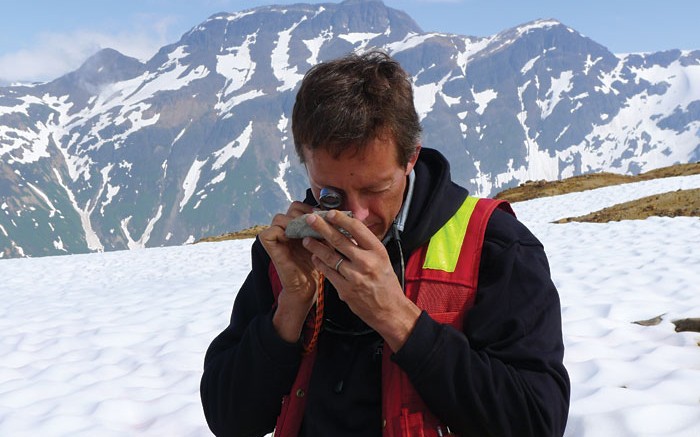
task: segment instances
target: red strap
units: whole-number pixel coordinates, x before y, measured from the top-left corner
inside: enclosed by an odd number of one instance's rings
[[[303,418],[309,384],[317,350],[316,346],[322,323],[324,308],[324,285],[325,277],[321,273],[317,285],[317,301],[315,305],[315,316],[307,318],[304,328],[303,335],[309,339],[304,341],[301,363],[290,393],[282,398],[282,408],[275,429],[275,437],[297,437]],[[282,290],[281,280],[272,263],[270,263],[269,276],[273,292],[275,305]]]
[[[478,282],[478,276],[485,234],[488,222],[494,210],[499,207],[508,212],[514,214],[509,204],[505,200],[484,199],[480,199],[477,203],[470,219],[455,273],[460,272],[464,274],[454,278],[464,284],[476,290]]]
[[[303,355],[300,367],[290,393],[282,399],[282,408],[276,424],[274,437],[296,437],[299,432],[303,418],[306,402],[309,383],[317,352],[317,349],[313,349],[310,353]]]

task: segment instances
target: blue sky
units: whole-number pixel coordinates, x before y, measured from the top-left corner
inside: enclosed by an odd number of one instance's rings
[[[203,0],[0,0],[0,82],[50,80],[75,69],[88,57],[101,48],[110,47],[143,60],[147,59],[164,45],[177,41],[182,34],[217,12],[233,12],[261,5],[299,3],[304,1],[271,0],[267,1]],[[697,22],[700,15],[700,0],[409,0],[384,0],[386,5],[406,12],[426,31],[435,31],[477,36],[487,36],[517,25],[540,18],[554,18],[607,47],[615,53],[652,52],[675,48],[686,49],[700,49],[700,33]],[[311,0],[305,3],[325,3]]]

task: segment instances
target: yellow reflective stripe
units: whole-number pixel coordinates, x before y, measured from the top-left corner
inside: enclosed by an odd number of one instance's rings
[[[448,220],[438,232],[431,237],[423,266],[423,269],[441,270],[450,273],[454,272],[457,264],[469,221],[479,198],[468,196],[456,214]]]

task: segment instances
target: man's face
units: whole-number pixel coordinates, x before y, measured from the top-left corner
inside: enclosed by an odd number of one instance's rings
[[[385,236],[399,212],[403,201],[406,184],[406,177],[412,170],[418,156],[418,149],[405,168],[398,164],[395,142],[391,134],[373,139],[362,151],[349,150],[340,155],[337,159],[324,150],[311,150],[304,147],[304,157],[311,188],[314,196],[317,200],[322,187],[334,188],[342,193],[343,202],[338,209],[352,211],[354,217],[360,220],[380,239]]]

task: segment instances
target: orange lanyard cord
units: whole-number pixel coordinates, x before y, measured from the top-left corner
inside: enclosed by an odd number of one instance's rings
[[[313,323],[313,331],[309,342],[303,345],[303,354],[307,354],[314,350],[316,346],[321,328],[324,315],[324,284],[325,278],[323,274],[319,274],[319,279],[317,285],[317,300],[315,306],[315,315]]]

